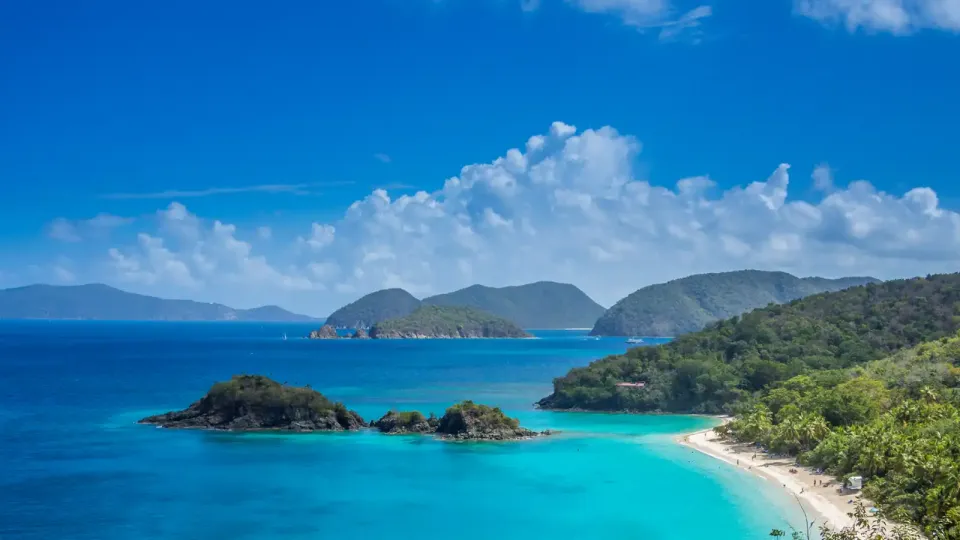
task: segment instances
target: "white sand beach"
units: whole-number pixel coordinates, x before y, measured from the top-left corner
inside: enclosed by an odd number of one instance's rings
[[[710,456],[753,473],[765,479],[779,484],[798,498],[809,519],[815,522],[813,531],[818,531],[821,524],[826,524],[833,529],[839,529],[853,525],[853,520],[848,514],[854,511],[856,501],[861,501],[868,508],[873,504],[857,495],[841,492],[840,483],[829,475],[819,474],[809,468],[796,465],[792,458],[772,456],[758,451],[753,445],[739,444],[719,439],[712,429],[708,429],[677,437],[678,442]]]

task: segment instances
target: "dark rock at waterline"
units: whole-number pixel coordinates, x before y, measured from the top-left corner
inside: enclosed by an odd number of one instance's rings
[[[353,339],[370,339],[370,337],[365,329],[359,327],[351,337]]]

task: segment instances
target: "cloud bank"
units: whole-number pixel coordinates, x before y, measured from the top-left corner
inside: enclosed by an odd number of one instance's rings
[[[851,32],[888,33],[905,36],[926,29],[954,32],[960,32],[960,0],[793,0],[793,9],[796,14],[815,20],[827,26],[842,26]],[[616,16],[625,24],[642,30],[659,29],[660,40],[671,40],[687,33],[697,42],[701,33],[701,24],[713,14],[713,6],[709,4],[690,4],[682,11],[669,0],[566,0],[567,3],[587,13],[606,14]],[[520,0],[520,6],[525,11],[536,11],[541,5],[540,0]]]
[[[960,1],[956,0],[795,0],[794,5],[795,11],[799,14],[827,24],[844,26],[848,31],[887,32],[895,34],[906,34],[925,29],[945,30],[955,32],[960,31]]]
[[[815,183],[819,201],[790,200],[791,166],[774,165],[769,176],[721,192],[707,175],[682,179],[667,188],[636,177],[632,166],[642,149],[641,142],[610,127],[580,131],[556,121],[546,133],[530,137],[522,148],[511,148],[493,162],[468,165],[433,191],[394,197],[381,188],[352,204],[338,221],[311,224],[297,237],[284,239],[256,228],[242,231],[214,218],[199,218],[178,202],[159,211],[150,230],[141,231],[132,245],[112,247],[107,254],[108,281],[170,296],[203,296],[237,306],[276,302],[310,313],[323,314],[343,303],[379,288],[402,287],[417,295],[428,295],[478,283],[498,286],[546,279],[575,283],[607,306],[639,287],[695,273],[750,268],[783,270],[800,275],[900,277],[957,270],[960,259],[960,214],[940,207],[935,191],[919,186],[899,195],[881,192],[864,180],[840,187],[825,164],[802,176],[802,193]]]

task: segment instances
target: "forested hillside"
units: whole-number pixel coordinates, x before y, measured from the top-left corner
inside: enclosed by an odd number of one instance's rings
[[[711,322],[731,317],[772,303],[779,304],[822,292],[835,291],[878,281],[868,277],[854,277],[830,279],[816,277],[800,278],[787,273],[751,270],[700,274],[642,288],[619,301],[597,320],[590,335],[607,336],[675,336],[703,329]]]
[[[666,345],[632,349],[625,354],[598,360],[586,367],[573,369],[566,376],[554,380],[554,393],[539,402],[542,407],[605,410],[667,411],[717,413],[728,410],[729,406],[774,383],[814,370],[845,368],[882,358],[900,349],[952,334],[960,327],[960,273],[886,282],[811,296],[788,304],[771,306],[715,323],[702,331],[684,335]],[[617,387],[616,382],[646,382],[643,390]]]

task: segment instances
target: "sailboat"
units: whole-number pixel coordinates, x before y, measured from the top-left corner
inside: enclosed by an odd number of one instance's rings
[[[282,337],[282,338],[285,342],[288,338],[287,339],[287,335],[285,332]]]

